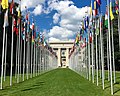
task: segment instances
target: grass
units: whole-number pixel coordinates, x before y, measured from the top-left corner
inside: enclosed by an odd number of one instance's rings
[[[27,80],[24,82],[22,82],[11,87],[7,87],[6,89],[2,90],[0,90],[0,96],[110,96],[109,92],[104,92],[101,87],[98,87],[94,84],[93,84],[84,78],[82,77],[78,74],[74,72],[69,69],[57,69],[43,74],[37,77]]]

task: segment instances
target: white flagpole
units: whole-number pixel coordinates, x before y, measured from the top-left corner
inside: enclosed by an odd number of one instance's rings
[[[35,77],[35,41],[34,43],[34,56],[33,61],[34,59],[33,66],[33,77]]]
[[[5,42],[6,40],[5,49],[5,59],[4,72],[4,83],[6,79],[6,65],[7,53],[7,31],[6,33],[6,37],[4,38],[6,38]]]
[[[26,35],[25,37],[26,33],[25,31],[26,31],[25,27],[26,23],[24,21],[24,50],[23,63],[23,80],[24,82],[24,77],[25,67],[25,63],[26,55],[25,57],[26,53],[26,46],[25,48],[26,42]]]
[[[103,55],[103,49],[102,45],[103,47],[103,43],[102,30],[100,26],[100,34],[101,46],[101,57],[102,69],[102,81],[103,91],[104,89],[104,68]]]
[[[33,62],[33,58],[32,57],[34,57],[32,56],[33,55],[33,44],[31,40],[31,78],[32,78],[32,73],[34,72],[32,70],[33,63],[32,62]],[[32,40],[32,39],[31,39]]]
[[[119,40],[119,52],[120,50],[120,0],[119,1],[119,10],[118,23],[118,28]]]
[[[4,59],[4,52],[5,48],[4,43],[5,45],[5,40],[6,28],[5,30],[6,26],[5,24],[6,20],[5,22],[6,15],[9,13],[7,13],[8,9],[7,9],[5,14],[4,15],[4,24],[3,28],[4,26],[3,35],[3,41],[2,54],[2,60],[1,73],[1,84],[0,89],[4,88],[3,87],[3,71]]]
[[[19,34],[18,39],[18,81],[17,79],[18,83],[20,80],[19,80],[21,73],[20,71],[21,69],[20,56],[20,40],[21,42],[20,38],[21,34],[20,36],[20,25],[18,26],[19,30],[19,32],[18,36]]]
[[[109,66],[109,35],[107,31],[107,61],[108,73],[108,81],[110,81],[110,77],[109,70],[110,69]]]
[[[15,69],[16,73],[15,76],[17,76],[17,83],[19,83],[18,80],[18,36],[17,36],[16,49],[16,71]]]
[[[14,17],[12,17],[12,36],[11,49],[11,63],[10,76],[10,86],[12,86],[12,71],[13,59],[13,44],[14,34],[13,30],[14,32]]]
[[[111,31],[112,35],[112,50],[113,62],[113,71],[114,79],[114,83],[116,83],[116,81],[115,70],[115,66],[114,53],[114,43],[113,30],[113,24],[111,19],[111,27],[112,33]]]
[[[89,69],[89,82],[91,79],[91,69],[90,62],[91,64],[90,55],[90,42],[89,38],[90,32],[88,30],[88,57]]]
[[[98,50],[98,35],[96,33],[96,69],[97,77],[96,75],[97,81],[97,87],[98,85],[98,52],[97,54]],[[99,18],[98,20],[98,24],[101,24],[99,22]]]
[[[111,55],[111,44],[110,31],[110,15],[109,4],[109,0],[107,0],[108,13],[108,25],[109,37],[109,50],[110,62],[110,75],[111,87],[111,95],[113,95],[113,87],[112,74],[112,68]]]

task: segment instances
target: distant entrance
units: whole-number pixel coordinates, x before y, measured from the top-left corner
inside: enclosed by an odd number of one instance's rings
[[[56,41],[58,42],[53,41],[48,43],[50,44],[50,45],[57,54],[58,58],[58,67],[69,67],[69,52],[70,50],[73,46],[73,41],[58,41],[60,42]]]

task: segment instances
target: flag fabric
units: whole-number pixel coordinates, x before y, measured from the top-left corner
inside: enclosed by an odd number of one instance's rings
[[[98,6],[97,1],[94,1],[94,7],[93,14],[95,17],[98,13]]]
[[[1,13],[1,4],[2,0],[0,0],[0,15]]]
[[[117,0],[115,0],[115,11],[117,15],[119,12],[119,1]]]
[[[14,1],[12,0],[12,1],[10,5],[10,12],[12,16],[14,13]]]
[[[99,35],[99,25],[100,27],[99,18],[97,21],[96,31],[96,35]]]
[[[96,0],[98,5],[100,6],[101,4],[101,0]]]
[[[108,15],[107,6],[106,8],[105,19],[105,23],[104,23],[106,28],[108,28]]]
[[[7,9],[9,7],[8,2],[8,0],[2,0],[1,4],[3,9]]]
[[[114,16],[112,10],[112,2],[110,0],[110,17],[112,21],[114,18]]]
[[[92,32],[90,31],[89,39],[89,43],[92,43]]]
[[[32,23],[32,43],[34,43],[34,30],[35,32],[34,27],[34,20]]]
[[[5,14],[4,17],[4,25],[2,26],[7,27],[9,25],[8,20],[8,9],[7,9]]]

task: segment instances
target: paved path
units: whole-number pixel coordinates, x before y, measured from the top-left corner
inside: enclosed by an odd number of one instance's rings
[[[14,85],[12,88],[8,88],[4,90],[0,91],[0,96],[111,96],[106,93],[104,93],[100,87],[96,87],[96,86],[97,85],[93,84],[82,77],[74,72],[68,69],[64,68],[60,69],[57,69],[46,73],[34,78],[27,81],[23,82],[19,84]]]

